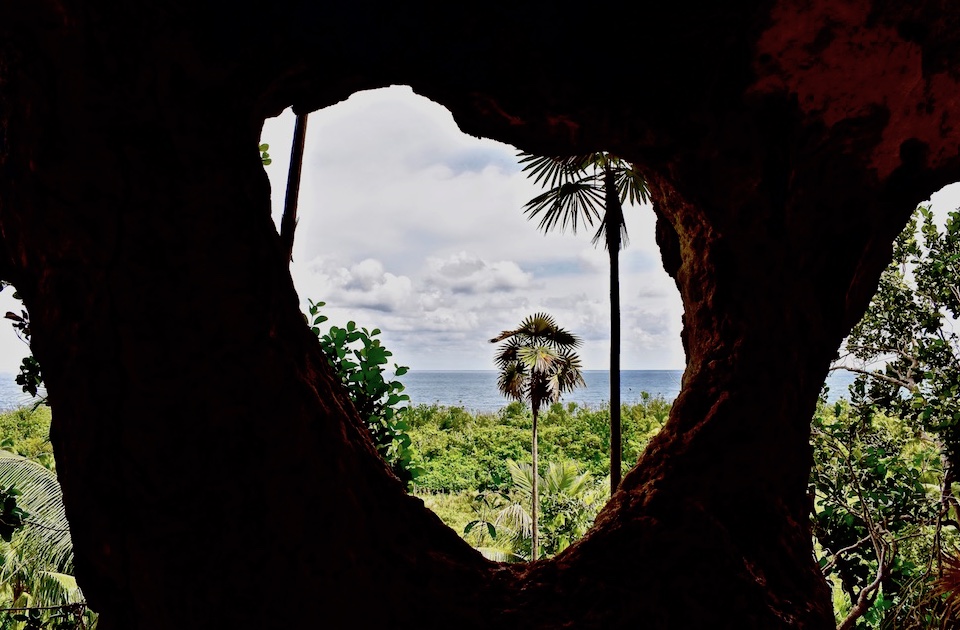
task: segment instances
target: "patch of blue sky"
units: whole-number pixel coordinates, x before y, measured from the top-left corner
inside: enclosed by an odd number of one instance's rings
[[[541,278],[576,275],[582,275],[584,271],[583,263],[573,257],[569,258],[571,259],[540,262],[522,265],[526,270],[532,272],[536,277]]]
[[[479,147],[475,148],[467,148],[450,153],[436,162],[450,169],[455,176],[465,173],[479,173],[491,166],[495,167],[505,174],[512,174],[520,171],[515,153],[505,148],[493,147]]]
[[[648,272],[662,268],[662,263],[660,258],[652,252],[639,250],[633,251],[627,250],[621,253],[621,272],[638,273]]]

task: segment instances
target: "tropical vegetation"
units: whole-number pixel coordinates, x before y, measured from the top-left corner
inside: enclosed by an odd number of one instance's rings
[[[941,228],[929,207],[920,206],[894,244],[893,260],[883,274],[868,311],[848,337],[837,367],[856,373],[848,407],[835,407],[832,416],[819,414],[814,421],[814,445],[818,446],[815,485],[819,492],[814,530],[829,555],[825,568],[837,586],[836,599],[850,607],[840,626],[918,628],[939,627],[960,612],[960,494],[957,476],[960,464],[960,338],[955,330],[960,311],[960,212],[951,212]]]
[[[531,219],[540,217],[539,229],[547,232],[558,227],[564,231],[568,226],[574,234],[580,226],[600,224],[593,238],[593,244],[602,243],[608,252],[610,271],[610,352],[609,371],[611,375],[620,375],[620,319],[619,250],[629,243],[622,203],[639,204],[648,202],[647,182],[632,164],[610,153],[601,151],[579,155],[555,157],[520,154],[523,170],[538,184],[548,189],[525,204],[524,211]],[[611,494],[619,485],[622,473],[621,452],[620,384],[618,378],[610,378],[611,437],[610,482]]]
[[[405,415],[409,395],[403,394],[404,387],[400,381],[385,378],[387,365],[392,353],[383,346],[378,338],[381,330],[358,327],[354,321],[349,321],[345,327],[332,326],[324,333],[319,326],[329,319],[319,311],[325,303],[308,300],[308,320],[311,330],[317,337],[331,367],[345,389],[360,417],[365,421],[377,450],[398,477],[405,482],[411,482],[421,471],[412,454]],[[408,371],[407,367],[394,364],[393,373],[398,378]]]
[[[544,313],[538,313],[525,318],[518,328],[501,332],[491,343],[501,343],[497,350],[495,361],[499,371],[498,388],[504,396],[529,403],[532,411],[532,458],[530,527],[532,534],[531,559],[539,559],[538,494],[539,477],[538,440],[538,422],[541,405],[558,402],[562,394],[585,384],[582,376],[579,357],[573,350],[582,343],[575,335],[558,326],[552,317]]]
[[[73,549],[49,440],[50,412],[46,406],[0,413],[0,487],[4,496],[0,520],[7,526],[8,502],[13,497],[20,518],[13,528],[0,527],[0,630],[28,630],[46,628],[53,630],[95,629],[97,617],[88,607],[73,575]]]

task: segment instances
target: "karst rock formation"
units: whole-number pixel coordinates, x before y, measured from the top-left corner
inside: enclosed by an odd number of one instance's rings
[[[34,353],[43,368],[54,416],[53,441],[76,549],[78,578],[104,630],[194,628],[832,628],[830,596],[813,560],[808,519],[809,423],[820,385],[842,337],[864,312],[893,242],[917,202],[960,177],[960,9],[947,0],[796,0],[577,4],[494,2],[469,4],[184,1],[10,0],[0,5],[0,278],[14,283],[31,313]],[[663,262],[682,293],[687,370],[672,415],[583,540],[550,561],[512,567],[486,562],[405,491],[379,459],[304,323],[270,212],[271,192],[256,149],[263,120],[290,106],[307,113],[343,100],[355,91],[401,83],[449,108],[462,129],[544,155],[607,149],[641,165],[650,183]]]

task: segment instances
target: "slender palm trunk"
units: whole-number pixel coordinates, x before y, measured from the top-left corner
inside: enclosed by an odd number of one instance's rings
[[[621,424],[620,383],[620,308],[619,283],[619,252],[621,244],[620,233],[623,220],[622,208],[618,195],[614,173],[608,164],[604,174],[605,197],[606,241],[610,262],[610,363],[609,367],[610,393],[609,405],[610,411],[610,491],[612,496],[620,484],[621,476],[621,457],[622,447]]]
[[[538,503],[539,499],[538,484],[538,423],[539,403],[535,402],[532,406],[532,505],[531,509],[532,533],[531,561],[538,559],[539,554],[538,517]]]
[[[286,190],[285,204],[281,220],[281,228],[280,235],[287,261],[292,261],[292,252],[294,240],[294,235],[297,223],[297,210],[307,123],[307,114],[299,114],[296,118]]]

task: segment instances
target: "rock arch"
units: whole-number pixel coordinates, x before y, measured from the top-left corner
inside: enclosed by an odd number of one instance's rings
[[[829,596],[812,560],[808,525],[809,417],[837,344],[864,310],[898,232],[916,203],[960,176],[957,11],[945,2],[808,2],[666,3],[641,13],[628,4],[565,12],[551,3],[462,5],[272,3],[270,8],[167,0],[119,8],[103,1],[41,1],[0,7],[0,277],[15,282],[33,316],[34,351],[43,366],[55,417],[53,439],[78,556],[78,576],[105,628],[286,627],[299,619],[308,625],[508,627],[831,627]],[[654,195],[663,260],[683,295],[688,366],[672,416],[583,541],[555,559],[525,567],[492,566],[470,550],[389,476],[331,378],[303,321],[269,213],[269,189],[255,150],[262,120],[288,106],[306,112],[345,98],[354,90],[402,82],[451,109],[462,128],[542,154],[603,147],[644,165]]]

